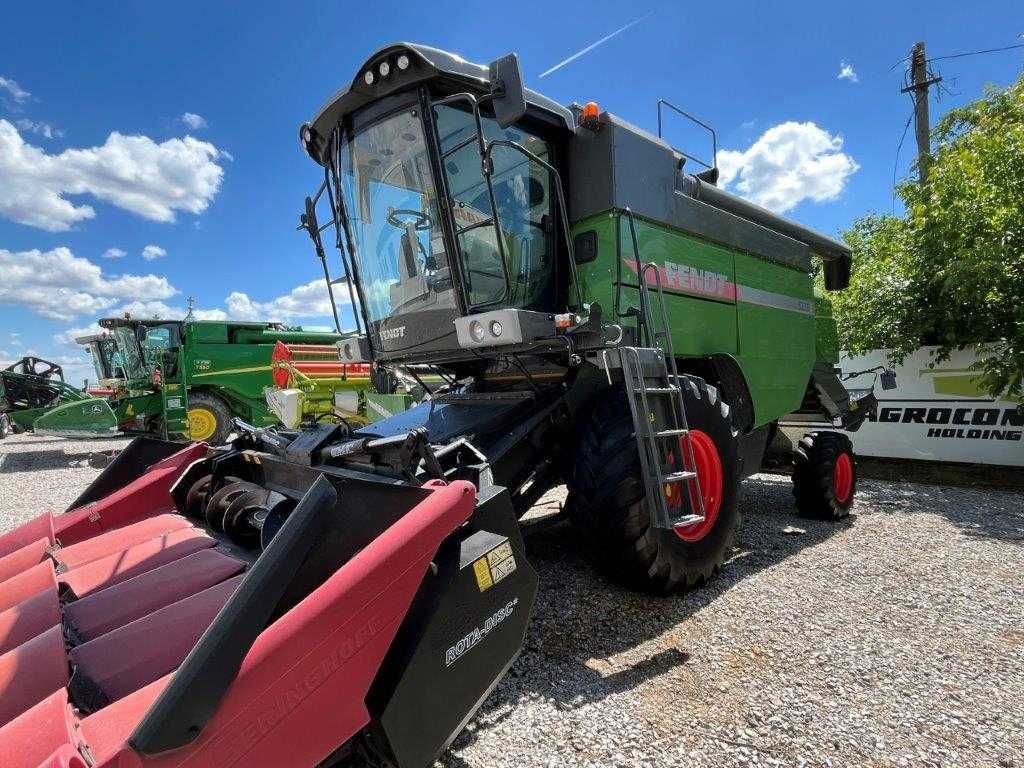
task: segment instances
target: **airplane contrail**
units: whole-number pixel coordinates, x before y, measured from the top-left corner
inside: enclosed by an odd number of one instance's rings
[[[543,78],[581,57],[613,38],[644,20],[652,15],[654,11],[653,10],[640,17],[628,23],[616,30],[582,49],[540,74],[538,78]]]

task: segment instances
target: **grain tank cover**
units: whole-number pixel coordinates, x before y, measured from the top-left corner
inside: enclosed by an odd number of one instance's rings
[[[570,146],[570,176],[568,185],[570,216],[574,222],[611,209],[624,210],[627,206],[636,214],[793,268],[809,270],[811,253],[822,257],[826,264],[848,262],[851,253],[845,245],[724,191],[685,172],[683,155],[663,140],[605,111],[600,116],[597,130],[578,130]]]

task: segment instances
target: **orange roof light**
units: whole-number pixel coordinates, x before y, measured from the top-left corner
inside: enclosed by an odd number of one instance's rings
[[[585,121],[594,120],[598,118],[600,110],[597,102],[591,101],[584,106],[581,113],[581,119]]]

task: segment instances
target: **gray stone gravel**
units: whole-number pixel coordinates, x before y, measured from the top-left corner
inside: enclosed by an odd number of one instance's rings
[[[94,463],[99,454],[115,452],[129,443],[127,439],[69,440],[56,437],[19,434],[0,440],[0,531],[5,531],[47,509],[63,511],[101,470],[89,465],[91,456]]]
[[[528,552],[541,577],[540,593],[523,655],[440,764],[449,768],[731,766],[1024,766],[1024,493],[862,480],[854,518],[840,525],[794,518],[788,478],[760,474],[745,483],[741,504],[746,518],[730,562],[713,585],[681,597],[657,598],[634,594],[602,580],[583,562],[568,525],[530,536]],[[0,442],[0,531],[46,508],[63,509],[99,470],[81,464],[91,451],[120,445],[18,436]],[[555,508],[560,495],[555,491],[539,506]],[[787,525],[805,531],[785,533]]]

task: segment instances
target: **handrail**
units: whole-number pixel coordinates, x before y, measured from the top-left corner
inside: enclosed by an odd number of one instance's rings
[[[713,170],[717,168],[717,136],[713,127],[690,114],[665,99],[658,99],[657,106],[657,115],[658,137],[663,139],[662,128],[662,105],[666,106],[682,116],[707,130],[711,135],[713,147],[713,165],[706,162],[681,150],[678,150],[683,156],[698,163],[708,169]]]

